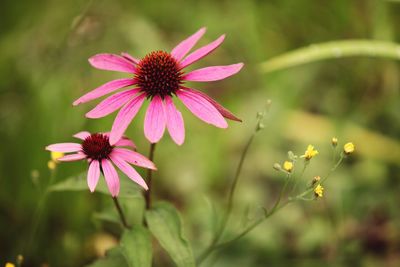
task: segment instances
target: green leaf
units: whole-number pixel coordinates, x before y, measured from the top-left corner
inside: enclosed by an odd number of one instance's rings
[[[83,172],[75,176],[70,177],[51,186],[49,189],[50,192],[63,191],[89,191],[86,178],[87,176],[87,172]],[[120,182],[120,190],[119,197],[128,197],[132,198],[141,197],[141,190],[139,186],[126,176],[119,172]],[[109,191],[104,178],[100,177],[99,181],[96,188],[96,192],[105,194],[110,195]]]
[[[132,230],[126,230],[123,235],[121,240],[121,244],[122,252],[124,256],[130,267],[151,267],[152,263],[152,253],[151,236],[148,230],[141,226],[134,226]]]
[[[363,56],[389,58],[399,60],[400,60],[400,45],[395,43],[375,40],[356,40],[334,41],[317,44],[313,44],[307,47],[294,50],[272,58],[261,64],[261,71],[266,73],[284,69],[303,64],[326,59],[347,57],[352,56]]]
[[[86,267],[113,267],[111,266],[120,267],[130,267],[126,261],[124,256],[121,250],[122,249],[118,247],[116,248],[111,249],[106,253],[106,257],[104,258],[99,259],[90,264],[85,266]]]
[[[152,233],[157,239],[161,245],[169,254],[178,267],[191,267],[195,266],[195,262],[192,250],[190,245],[184,236],[182,226],[182,222],[178,212],[171,204],[164,202],[156,204],[153,209],[146,212],[146,220],[149,228]]]

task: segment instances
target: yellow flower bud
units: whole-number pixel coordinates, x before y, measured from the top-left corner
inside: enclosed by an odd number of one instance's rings
[[[290,161],[285,161],[283,164],[283,169],[288,172],[292,172],[293,168],[294,167],[292,162]]]
[[[47,165],[50,170],[54,170],[56,167],[56,162],[52,160],[48,161]]]
[[[12,263],[8,262],[5,264],[5,267],[14,267],[16,266]]]
[[[314,188],[314,193],[315,197],[320,198],[324,197],[323,196],[324,188],[319,184],[318,183],[317,187]]]
[[[313,187],[316,183],[320,182],[321,178],[320,176],[315,176],[312,181],[312,183]]]
[[[58,159],[64,156],[64,153],[60,152],[53,152],[52,150],[51,155],[51,159],[55,162],[57,162]]]
[[[355,150],[355,145],[351,142],[349,142],[345,144],[343,148],[345,154],[348,155],[354,152]]]
[[[333,137],[331,141],[332,146],[335,147],[336,147],[338,143],[338,139],[335,137]]]

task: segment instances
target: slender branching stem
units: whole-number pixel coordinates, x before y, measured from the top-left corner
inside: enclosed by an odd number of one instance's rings
[[[148,190],[144,192],[145,201],[146,205],[146,209],[150,209],[152,205],[151,197],[152,191],[152,178],[153,170],[151,169],[147,169],[147,180]],[[156,143],[152,143],[150,146],[149,155],[149,160],[153,161],[154,160],[154,156],[156,145]]]
[[[123,227],[127,229],[131,229],[131,226],[127,223],[126,218],[119,202],[117,197],[114,197],[112,198],[115,206],[117,210],[122,223]]]

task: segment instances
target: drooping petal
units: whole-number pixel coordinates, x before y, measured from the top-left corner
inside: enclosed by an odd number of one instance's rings
[[[165,108],[166,118],[167,128],[170,135],[174,142],[179,145],[183,144],[185,137],[185,135],[184,122],[180,111],[177,110],[171,98],[172,97],[166,96],[165,99]]]
[[[140,63],[139,62],[139,61],[138,59],[133,57],[129,54],[125,52],[122,52],[121,55],[123,57],[126,59],[127,59],[136,64]]]
[[[119,79],[108,82],[93,90],[74,101],[73,104],[75,106],[92,100],[103,96],[121,88],[134,85],[138,82],[134,79],[129,78],[125,78],[123,79]]]
[[[144,100],[145,100],[145,94],[141,94],[135,97],[123,107],[121,109],[115,119],[112,128],[110,135],[110,143],[111,145],[115,145],[117,141],[119,141],[122,137],[124,133],[128,126],[135,116],[142,105]]]
[[[184,40],[180,43],[171,51],[171,55],[178,61],[180,61],[191,49],[198,41],[204,34],[206,32],[206,28],[204,27],[203,27],[195,33]]]
[[[122,146],[133,147],[131,148],[136,149],[136,144],[135,146],[134,142],[127,138],[122,137],[118,142],[116,142],[115,146]]]
[[[233,75],[240,71],[240,70],[243,66],[243,63],[238,63],[236,64],[229,65],[223,66],[214,66],[198,69],[188,73],[183,77],[183,80],[188,81],[193,81],[204,82],[221,80]]]
[[[145,137],[152,143],[157,143],[162,137],[165,130],[166,123],[164,107],[161,97],[157,95],[152,100],[147,110],[145,117],[144,125],[144,129]]]
[[[81,160],[86,158],[86,155],[82,153],[75,153],[77,154],[72,154],[66,155],[57,159],[58,161],[67,162],[72,161],[76,161]]]
[[[95,160],[93,160],[90,164],[89,166],[87,180],[88,186],[91,192],[94,192],[99,179],[100,173],[100,165],[99,161]]]
[[[117,154],[111,153],[110,156],[111,159],[116,166],[132,180],[138,184],[146,190],[148,190],[148,186],[138,172],[130,165],[125,161],[120,158]]]
[[[110,96],[101,102],[94,108],[85,115],[88,118],[100,118],[108,115],[115,111],[128,102],[135,94],[139,92],[140,89],[136,88],[135,89],[131,89],[123,91],[120,92]]]
[[[119,195],[120,186],[119,177],[117,172],[114,167],[108,159],[102,159],[101,164],[101,165],[108,188],[113,198]]]
[[[197,117],[205,122],[213,125],[220,128],[227,128],[228,124],[223,117],[215,107],[209,102],[205,99],[199,95],[194,94],[190,92],[182,90],[178,90],[177,95],[187,108]]]
[[[79,139],[84,140],[91,135],[89,132],[85,131],[80,131],[82,132],[79,132],[76,134],[72,136],[75,137]]]
[[[214,41],[207,45],[200,48],[196,50],[190,54],[185,58],[179,64],[181,68],[184,68],[206,56],[219,47],[224,40],[225,36],[225,34],[224,34]]]
[[[137,71],[133,63],[123,57],[117,55],[104,53],[105,54],[99,54],[95,55],[90,58],[89,59],[89,63],[94,67],[98,69],[106,70],[123,72],[130,73],[134,73]]]
[[[46,150],[57,152],[61,152],[65,153],[72,152],[77,152],[81,150],[82,148],[80,144],[76,143],[56,143],[58,144],[54,144],[47,146],[46,145]]]
[[[182,89],[193,93],[201,96],[207,100],[220,112],[222,116],[228,119],[240,122],[242,122],[242,120],[234,115],[234,114],[227,109],[225,108],[213,99],[207,95],[201,92],[194,89],[185,87],[181,87]]]
[[[112,154],[116,154],[117,156],[130,163],[141,167],[150,169],[155,170],[157,169],[154,163],[141,154],[131,150],[124,148],[114,148]]]

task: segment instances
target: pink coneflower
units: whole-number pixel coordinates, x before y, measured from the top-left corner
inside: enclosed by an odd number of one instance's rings
[[[238,73],[242,67],[243,63],[221,66],[213,66],[199,69],[186,73],[183,69],[214,51],[223,41],[226,35],[221,36],[211,43],[196,50],[188,55],[187,54],[204,34],[207,29],[201,28],[200,30],[180,43],[169,53],[162,51],[157,51],[147,54],[143,59],[139,60],[123,52],[121,56],[112,54],[97,54],[88,60],[93,67],[100,69],[130,73],[133,77],[115,80],[109,82],[95,89],[76,100],[72,105],[77,105],[101,97],[121,88],[132,86],[137,88],[125,90],[112,95],[107,98],[86,114],[87,118],[101,118],[121,108],[113,124],[110,136],[110,143],[115,144],[122,136],[142,105],[145,99],[150,99],[150,103],[145,116],[144,131],[146,138],[152,143],[158,142],[162,137],[166,128],[174,141],[179,145],[183,144],[185,136],[184,123],[182,116],[173,103],[173,97],[177,96],[194,115],[206,122],[220,128],[227,128],[228,124],[223,117],[232,120],[241,121],[229,111],[205,94],[196,90],[184,86],[185,81],[206,82],[221,80]]]
[[[82,140],[82,144],[76,143],[60,143],[47,146],[46,150],[57,152],[69,153],[73,151],[73,154],[69,154],[57,159],[59,161],[68,161],[87,160],[89,163],[87,181],[90,191],[94,193],[101,171],[105,178],[109,191],[114,198],[118,195],[120,187],[119,177],[117,172],[112,163],[113,163],[124,173],[131,179],[142,187],[147,190],[148,188],[145,182],[140,175],[130,164],[150,169],[156,169],[155,164],[142,155],[132,150],[122,147],[130,147],[135,149],[134,143],[126,137],[122,137],[113,145],[109,145],[109,133],[97,133],[91,134],[83,130],[73,136]]]

